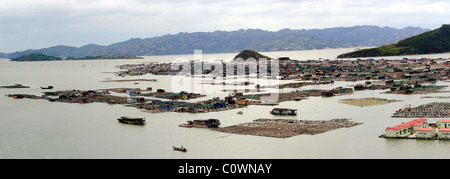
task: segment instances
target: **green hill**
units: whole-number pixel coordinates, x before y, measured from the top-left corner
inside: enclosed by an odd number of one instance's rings
[[[61,60],[61,58],[57,57],[49,56],[41,54],[28,54],[30,55],[26,55],[15,58],[10,61],[48,61]]]
[[[338,58],[345,58],[366,57],[389,56],[409,55],[420,54],[426,54],[439,53],[450,52],[450,25],[442,25],[440,28],[401,40],[395,43],[378,47],[377,48],[365,49],[347,53],[338,56]]]

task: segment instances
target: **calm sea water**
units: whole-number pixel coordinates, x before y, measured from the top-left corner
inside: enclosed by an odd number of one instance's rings
[[[27,89],[0,89],[0,154],[0,158],[174,158],[354,158],[450,158],[450,141],[418,140],[397,140],[377,138],[387,128],[413,119],[407,118],[390,118],[394,111],[408,104],[415,106],[435,101],[450,101],[443,99],[421,99],[420,96],[445,96],[449,93],[440,93],[424,95],[405,95],[379,94],[383,91],[358,91],[351,95],[327,98],[313,97],[301,101],[283,102],[278,107],[296,108],[299,115],[294,117],[282,117],[269,115],[272,106],[251,106],[247,108],[200,114],[176,113],[147,113],[135,108],[97,103],[81,104],[52,103],[44,100],[18,99],[8,98],[3,94],[21,93],[41,95],[43,91],[39,87],[51,85],[56,86],[52,91],[76,89],[100,89],[121,87],[158,88],[170,90],[172,77],[148,75],[122,78],[110,73],[117,71],[116,65],[155,62],[170,62],[177,58],[193,59],[193,55],[171,55],[169,56],[153,56],[140,60],[104,60],[37,62],[13,62],[0,60],[0,85],[9,85],[17,83],[32,86]],[[251,121],[260,118],[281,118],[311,120],[329,120],[335,118],[350,118],[354,121],[365,123],[351,128],[343,128],[315,135],[299,135],[284,139],[222,133],[207,129],[183,128],[177,126],[189,120],[215,118],[220,120],[223,127]],[[263,52],[263,54],[273,57],[289,56],[293,59],[331,59],[340,54],[354,49],[330,49],[320,50],[281,52]],[[338,99],[376,97],[391,99],[398,99],[403,101],[384,105],[368,107],[357,107],[338,103]],[[148,125],[142,126],[124,125],[115,120],[121,116],[145,117]],[[158,82],[101,82],[107,79],[141,79],[139,78],[158,79]],[[311,89],[315,88],[328,89],[339,86],[348,87],[356,82],[337,82],[331,85],[307,87],[301,89]],[[201,58],[229,59],[235,57],[233,52],[223,54],[203,54]],[[199,100],[209,99],[217,96],[222,97],[229,94],[215,90]],[[184,146],[189,150],[185,153],[173,151],[171,146]],[[450,54],[439,54],[423,57],[448,58]],[[448,82],[439,82],[438,85],[450,85]],[[244,111],[242,115],[235,114],[240,110]],[[409,58],[420,58],[423,56],[414,56]],[[431,117],[428,121],[438,121]]]

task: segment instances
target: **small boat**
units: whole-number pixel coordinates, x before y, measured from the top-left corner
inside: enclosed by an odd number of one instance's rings
[[[220,121],[217,119],[209,119],[205,120],[200,120],[186,121],[189,123],[184,124],[180,124],[179,127],[185,127],[192,128],[190,127],[207,128],[211,128],[218,127],[220,125]]]
[[[47,87],[41,87],[41,89],[53,89],[53,86],[49,86]]]
[[[129,117],[123,116],[120,118],[118,118],[118,121],[122,123],[130,124],[141,125],[145,125],[146,123],[145,118],[141,118]]]
[[[173,146],[172,145],[173,149],[173,150],[185,152],[188,150],[182,146],[181,147],[181,148]]]
[[[30,86],[24,86],[21,84],[14,84],[16,85],[4,86],[0,86],[0,88],[30,88]]]
[[[178,127],[183,127],[190,128],[194,127],[193,124],[193,122],[192,121],[188,121],[188,123],[178,125],[180,126]]]

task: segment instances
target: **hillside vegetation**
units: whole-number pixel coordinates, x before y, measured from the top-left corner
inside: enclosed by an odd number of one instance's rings
[[[338,58],[344,58],[367,57],[391,56],[422,54],[442,53],[446,52],[450,52],[450,25],[444,25],[439,28],[431,31],[430,31],[414,36],[399,41],[388,45],[384,45],[376,48],[365,49],[347,53],[338,56]]]
[[[51,56],[40,54],[28,54],[30,55],[26,55],[12,59],[11,61],[50,61],[61,60],[61,58],[57,57]]]

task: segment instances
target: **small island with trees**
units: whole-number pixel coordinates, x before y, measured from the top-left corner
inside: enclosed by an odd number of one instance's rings
[[[407,38],[391,44],[388,44],[375,48],[364,49],[339,55],[337,58],[350,58],[369,57],[392,56],[408,55],[425,54],[443,53],[450,52],[450,24],[443,24],[440,28]]]
[[[40,54],[31,54],[27,55],[24,55],[10,60],[13,61],[51,61],[62,60],[62,58],[51,56]]]

